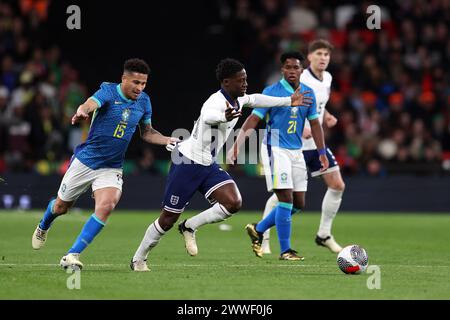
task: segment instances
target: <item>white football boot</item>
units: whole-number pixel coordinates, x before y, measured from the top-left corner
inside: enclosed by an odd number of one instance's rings
[[[48,230],[44,230],[39,227],[39,223],[35,230],[32,237],[32,248],[36,250],[37,250],[41,249],[44,245],[46,241],[48,232]]]
[[[138,261],[140,260],[134,261],[132,260],[130,263],[130,267],[133,271],[138,272],[147,272],[151,270],[148,267],[146,261],[148,260]]]
[[[335,241],[333,236],[331,235],[325,238],[322,238],[317,235],[315,241],[317,245],[321,246],[328,247],[329,250],[334,253],[339,253],[342,249],[342,247]]]
[[[71,268],[74,270],[81,270],[83,267],[83,265],[79,259],[80,254],[78,253],[69,253],[61,258],[60,262],[60,266],[64,268],[64,269]]]
[[[185,225],[186,220],[185,220],[179,224],[178,227],[179,232],[183,235],[185,242],[185,246],[187,251],[189,255],[194,256],[198,255],[198,247],[197,247],[195,235],[196,231],[192,230],[191,228],[187,228]]]

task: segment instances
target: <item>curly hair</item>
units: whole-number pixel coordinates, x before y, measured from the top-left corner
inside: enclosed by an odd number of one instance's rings
[[[305,58],[300,52],[296,51],[287,51],[289,52],[285,52],[280,56],[280,60],[281,64],[283,64],[285,63],[287,59],[296,59],[300,61],[300,63],[304,63],[302,62],[306,59]]]
[[[216,71],[216,75],[217,79],[221,82],[225,79],[231,77],[238,72],[244,69],[244,65],[240,62],[234,59],[230,58],[226,58],[226,59],[221,60],[217,66]]]
[[[150,73],[150,69],[148,65],[144,60],[136,58],[132,58],[125,61],[124,66],[124,72],[134,72],[148,75]]]

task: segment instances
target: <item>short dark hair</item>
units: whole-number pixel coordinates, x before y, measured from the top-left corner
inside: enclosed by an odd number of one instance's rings
[[[150,69],[148,65],[144,60],[136,58],[132,58],[125,61],[124,66],[124,72],[134,72],[148,75],[150,73]]]
[[[216,71],[216,75],[217,79],[221,82],[225,79],[231,77],[238,72],[244,69],[244,65],[240,62],[234,59],[230,58],[226,58],[226,59],[221,60],[217,66]]]
[[[308,47],[308,53],[311,53],[319,49],[326,49],[330,51],[331,52],[334,48],[332,44],[328,41],[323,39],[319,39],[311,42]]]
[[[281,64],[283,64],[285,63],[287,59],[296,59],[300,61],[300,63],[304,63],[302,62],[306,59],[305,58],[300,52],[296,51],[287,51],[289,52],[285,52],[280,56],[280,60]]]

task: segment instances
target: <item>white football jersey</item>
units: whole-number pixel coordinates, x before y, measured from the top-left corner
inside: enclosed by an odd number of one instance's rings
[[[186,157],[195,162],[206,166],[210,165],[214,162],[214,158],[222,148],[231,132],[238,121],[238,117],[228,122],[225,117],[226,104],[227,100],[221,90],[220,90],[210,96],[203,105],[201,111],[200,116],[195,123],[189,138],[179,144],[179,151]],[[289,107],[291,104],[291,97],[272,97],[260,94],[252,94],[237,98],[238,104],[236,111],[241,111],[243,107]]]
[[[312,72],[308,67],[302,73],[300,77],[300,82],[303,83],[313,89],[316,99],[317,112],[319,115],[319,120],[322,126],[324,117],[325,109],[326,104],[329,99],[332,81],[332,77],[330,73],[326,71],[323,72],[323,81],[319,80]],[[302,138],[302,143],[303,145],[302,150],[312,150],[317,149],[316,145],[312,137],[308,139]],[[310,124],[308,120],[305,123],[305,128],[310,128]]]

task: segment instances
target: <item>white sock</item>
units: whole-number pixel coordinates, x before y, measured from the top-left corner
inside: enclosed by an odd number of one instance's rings
[[[198,229],[202,225],[223,221],[233,215],[227,211],[226,208],[218,203],[216,203],[210,208],[186,220],[185,226],[194,230]]]
[[[161,228],[157,219],[149,226],[133,258],[133,261],[142,261],[146,259],[151,249],[156,246],[159,242],[160,238],[165,234],[165,231]]]
[[[330,188],[329,187],[323,199],[322,208],[321,219],[318,233],[318,237],[325,238],[331,235],[331,230],[333,219],[335,218],[336,214],[339,209],[342,199],[343,191],[340,191]]]
[[[263,220],[278,204],[278,199],[275,193],[273,193],[271,197],[267,200],[264,211],[263,216]],[[268,228],[263,234],[263,245],[266,245],[270,239],[270,229],[272,228]]]

